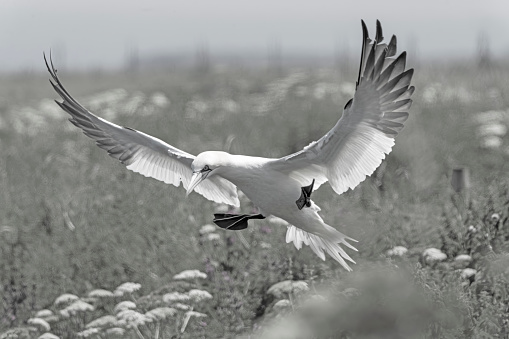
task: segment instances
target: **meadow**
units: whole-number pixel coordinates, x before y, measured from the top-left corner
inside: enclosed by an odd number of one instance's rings
[[[374,174],[354,190],[338,196],[325,184],[313,195],[325,221],[358,241],[353,274],[347,272],[329,257],[324,263],[307,247],[299,251],[285,241],[286,224],[277,218],[255,221],[246,231],[230,232],[211,226],[214,212],[227,210],[193,193],[186,199],[184,190],[128,171],[67,121],[67,115],[52,101],[57,98],[40,63],[41,73],[5,74],[0,79],[0,334],[0,338],[477,338],[509,338],[509,136],[509,64],[500,62],[480,68],[474,61],[424,62],[415,63],[415,95],[409,118],[392,152]],[[292,153],[320,137],[334,125],[355,88],[356,68],[342,63],[334,67],[284,68],[278,71],[237,66],[202,69],[162,69],[133,72],[58,72],[65,86],[78,101],[97,114],[118,124],[144,131],[194,155],[204,150],[227,150],[232,153],[276,157]],[[458,194],[450,184],[453,169],[468,168],[470,184]],[[248,213],[255,207],[243,198],[240,209]]]

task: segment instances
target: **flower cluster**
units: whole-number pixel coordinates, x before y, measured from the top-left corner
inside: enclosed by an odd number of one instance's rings
[[[51,309],[42,309],[36,312],[33,317],[26,321],[30,327],[10,330],[2,334],[1,338],[22,338],[16,333],[29,332],[42,333],[39,338],[56,339],[63,326],[77,326],[75,333],[77,337],[83,338],[112,337],[123,337],[132,332],[139,337],[152,336],[167,328],[168,331],[179,330],[184,331],[191,325],[195,324],[194,318],[206,318],[207,314],[193,310],[213,299],[213,295],[200,286],[199,281],[207,278],[206,274],[198,270],[186,270],[175,275],[169,286],[176,288],[190,286],[186,292],[173,291],[158,295],[153,293],[146,296],[138,297],[138,293],[141,289],[141,284],[132,282],[121,283],[113,292],[105,289],[97,289],[90,291],[85,299],[73,294],[65,293],[56,298]],[[110,310],[110,314],[105,314],[103,310]],[[201,326],[206,323],[200,322]],[[49,332],[54,329],[54,333]]]

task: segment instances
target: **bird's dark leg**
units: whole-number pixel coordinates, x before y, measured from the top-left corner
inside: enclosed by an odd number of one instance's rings
[[[304,208],[304,206],[309,207],[311,206],[311,201],[310,197],[313,190],[315,180],[314,178],[311,184],[312,185],[301,187],[301,195],[297,201],[296,199],[296,203],[299,210],[303,210],[301,209]]]
[[[221,228],[229,230],[240,230],[248,228],[248,219],[266,219],[262,214],[228,214],[216,213],[215,212],[213,222]]]

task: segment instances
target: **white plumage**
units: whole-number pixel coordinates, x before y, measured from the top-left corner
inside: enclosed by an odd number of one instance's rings
[[[299,208],[295,201],[302,195],[302,187],[308,186],[314,181],[314,189],[328,181],[336,193],[340,194],[355,187],[374,171],[393,147],[394,139],[407,119],[414,87],[410,86],[413,70],[405,70],[406,52],[396,57],[396,39],[394,35],[388,44],[383,43],[381,24],[377,21],[376,37],[372,42],[363,21],[363,43],[360,68],[354,97],[346,104],[342,117],[328,133],[299,152],[277,159],[234,155],[224,152],[204,152],[195,157],[145,133],[116,125],[91,113],[77,102],[65,89],[56,74],[55,68],[46,63],[53,80],[51,84],[63,100],[58,105],[71,115],[70,121],[95,141],[101,147],[131,170],[178,187],[182,183],[188,194],[193,190],[210,200],[239,207],[237,187],[258,207],[264,216],[273,215],[289,222],[286,241],[293,242],[297,250],[306,244],[324,261],[326,252],[347,269],[351,270],[345,260],[354,262],[339,244],[355,249],[348,241],[355,241],[323,222],[318,213],[321,209],[311,201],[307,207]]]

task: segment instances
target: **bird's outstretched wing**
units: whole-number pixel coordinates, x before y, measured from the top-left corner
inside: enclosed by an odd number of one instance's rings
[[[74,99],[63,86],[58,77],[50,56],[50,65],[44,55],[45,62],[53,81],[49,80],[55,90],[64,101],[55,101],[61,108],[71,115],[70,122],[83,130],[84,134],[93,139],[99,147],[107,151],[109,155],[123,163],[128,169],[178,187],[181,181],[186,190],[192,176],[191,164],[195,156],[174,147],[154,137],[127,127],[121,127],[91,113]],[[218,176],[214,176],[203,182],[194,190],[210,200],[235,206],[240,206],[236,188],[231,182]]]
[[[394,144],[394,139],[401,130],[408,116],[408,110],[413,102],[410,98],[415,89],[410,84],[414,69],[405,70],[406,51],[396,57],[396,39],[394,35],[388,44],[383,43],[383,34],[379,20],[374,41],[369,38],[366,24],[362,20],[363,36],[363,43],[360,67],[354,97],[346,104],[342,117],[330,131],[320,139],[312,143],[300,151],[277,160],[271,164],[277,169],[287,173],[303,185],[309,185],[314,178],[316,180],[315,189],[328,180],[336,193],[340,194],[355,187],[367,177],[372,174],[392,148]]]

